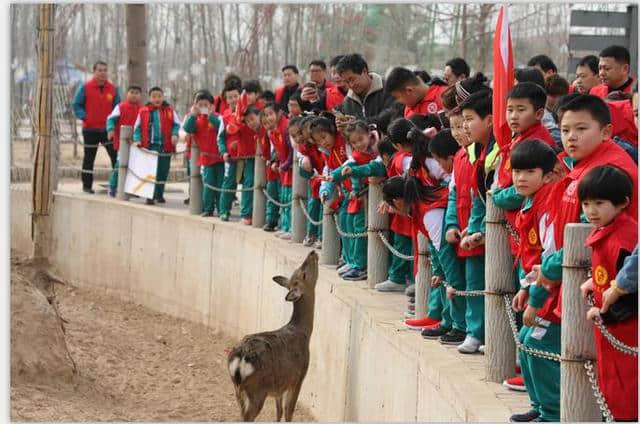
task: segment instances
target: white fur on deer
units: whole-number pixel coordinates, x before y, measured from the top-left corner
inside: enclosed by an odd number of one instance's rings
[[[288,290],[285,300],[293,302],[293,312],[289,323],[277,330],[246,336],[230,353],[228,359],[228,369],[234,385],[236,397],[240,408],[243,421],[254,421],[261,410],[267,396],[274,396],[276,403],[277,421],[281,420],[283,412],[282,401],[285,397],[284,416],[286,421],[291,421],[299,393],[309,365],[309,342],[313,327],[315,296],[315,288],[318,277],[318,256],[313,250],[299,268],[295,270],[290,278],[279,276],[272,277],[274,281]]]

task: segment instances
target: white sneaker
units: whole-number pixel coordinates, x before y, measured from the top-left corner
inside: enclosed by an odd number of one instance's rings
[[[280,238],[283,233],[284,235],[284,232],[280,230],[279,230],[275,232],[274,235],[275,237]]]
[[[467,335],[463,343],[457,347],[460,353],[469,354],[477,352],[482,343],[477,339],[471,335]]]
[[[405,290],[406,286],[407,285],[395,283],[389,280],[386,280],[382,282],[375,285],[375,289],[378,291],[383,292],[402,292]]]
[[[415,312],[413,311],[407,311],[409,310],[405,311],[404,316],[405,319],[414,319],[415,317]]]
[[[337,273],[339,274],[343,273],[347,271],[352,268],[347,264],[345,264],[343,265],[337,269]]]
[[[485,351],[485,345],[483,344],[479,346],[478,351],[482,354],[484,355]]]
[[[317,240],[314,244],[313,248],[320,250],[322,249],[322,242],[321,240]]]
[[[291,233],[287,232],[283,232],[279,237],[280,239],[285,240],[291,240]]]

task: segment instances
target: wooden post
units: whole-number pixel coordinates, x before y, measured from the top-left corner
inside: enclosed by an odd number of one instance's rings
[[[486,250],[485,263],[489,265],[485,266],[485,328],[489,330],[485,334],[486,377],[488,381],[499,382],[515,376],[515,368],[516,348],[505,309],[504,294],[513,293],[514,289],[514,282],[513,259],[510,253],[510,248],[507,230],[504,225],[504,212],[494,204],[489,193],[486,200]]]
[[[124,125],[120,127],[119,137],[120,143],[118,153],[118,175],[117,198],[120,200],[128,200],[129,196],[125,192],[125,184],[128,167],[129,154],[130,150],[130,145],[132,141],[133,131],[133,127]]]
[[[307,189],[308,179],[304,178],[299,175],[299,168],[298,161],[294,159],[293,163],[292,200],[292,206],[291,217],[292,221],[291,230],[291,240],[296,243],[301,243],[304,239],[306,232],[306,218],[302,209],[302,207],[306,206],[307,194]],[[300,205],[300,199],[303,203],[303,206]]]
[[[323,206],[323,224],[322,229],[323,233],[322,246],[320,257],[320,263],[328,265],[337,265],[340,254],[340,242],[333,216],[334,212],[330,206],[331,201],[327,200]]]
[[[202,204],[203,182],[201,177],[200,168],[197,164],[199,153],[199,148],[194,141],[191,145],[191,154],[190,165],[191,169],[190,182],[189,204],[190,208],[190,214],[194,215],[198,215],[202,213],[203,208]]]
[[[369,184],[367,208],[368,219],[367,258],[368,286],[373,289],[375,285],[386,280],[388,276],[389,253],[386,247],[378,235],[378,231],[382,231],[383,235],[389,240],[389,214],[381,214],[377,212],[378,205],[382,200],[382,189],[380,184]]]
[[[601,421],[601,415],[592,390],[588,377],[584,368],[584,360],[595,360],[595,349],[593,324],[586,320],[587,304],[580,296],[580,285],[586,280],[591,260],[591,249],[584,246],[585,241],[593,227],[589,224],[570,224],[565,228],[564,239],[563,268],[562,277],[562,312],[563,316],[561,330],[562,349],[561,362],[561,421]]]
[[[432,278],[431,264],[429,256],[428,241],[426,237],[420,233],[418,233],[418,270],[415,282],[415,319],[426,317],[428,313],[428,302],[431,285],[431,276]]]
[[[32,259],[47,262],[51,239],[51,224],[50,215],[55,177],[57,166],[55,152],[52,148],[53,114],[53,84],[55,56],[54,51],[54,38],[55,4],[40,4],[39,8],[38,21],[38,78],[35,102],[37,113],[37,140],[33,160],[32,185],[32,234],[33,244]]]
[[[265,207],[266,203],[265,195],[263,191],[266,187],[266,171],[265,162],[261,155],[257,153],[255,157],[254,166],[254,180],[253,203],[252,222],[252,226],[256,228],[261,228],[265,225],[266,213]],[[258,151],[259,153],[259,145],[258,147]]]

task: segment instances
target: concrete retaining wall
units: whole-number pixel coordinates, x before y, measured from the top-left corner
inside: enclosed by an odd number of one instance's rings
[[[291,305],[284,301],[285,291],[270,279],[277,274],[288,275],[306,257],[307,248],[276,239],[270,234],[241,225],[186,215],[186,211],[178,211],[114,201],[105,197],[55,193],[53,220],[54,244],[52,261],[55,274],[75,285],[101,287],[125,299],[132,300],[152,309],[205,324],[236,338],[255,332],[278,328],[289,319]],[[302,389],[301,400],[321,421],[461,421],[505,421],[513,411],[527,408],[523,398],[515,402],[501,395],[505,392],[499,385],[485,382],[481,356],[463,357],[453,350],[434,342],[426,342],[414,332],[403,329],[399,318],[406,296],[399,294],[381,294],[365,289],[363,285],[338,281],[335,270],[321,267],[318,284],[314,333],[311,340],[311,365]],[[12,187],[12,248],[25,253],[30,250],[29,192]]]

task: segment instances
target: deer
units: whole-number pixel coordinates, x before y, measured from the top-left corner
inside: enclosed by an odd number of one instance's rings
[[[314,319],[315,291],[318,275],[318,254],[313,250],[289,278],[279,275],[273,277],[273,281],[288,290],[284,300],[293,302],[293,311],[289,322],[279,329],[245,336],[228,354],[228,368],[234,387],[237,400],[243,421],[254,421],[261,411],[268,395],[275,398],[277,421],[281,420],[283,413],[283,398],[285,399],[284,408],[284,417],[287,422],[291,421],[302,384],[308,369],[310,356],[309,345]]]

